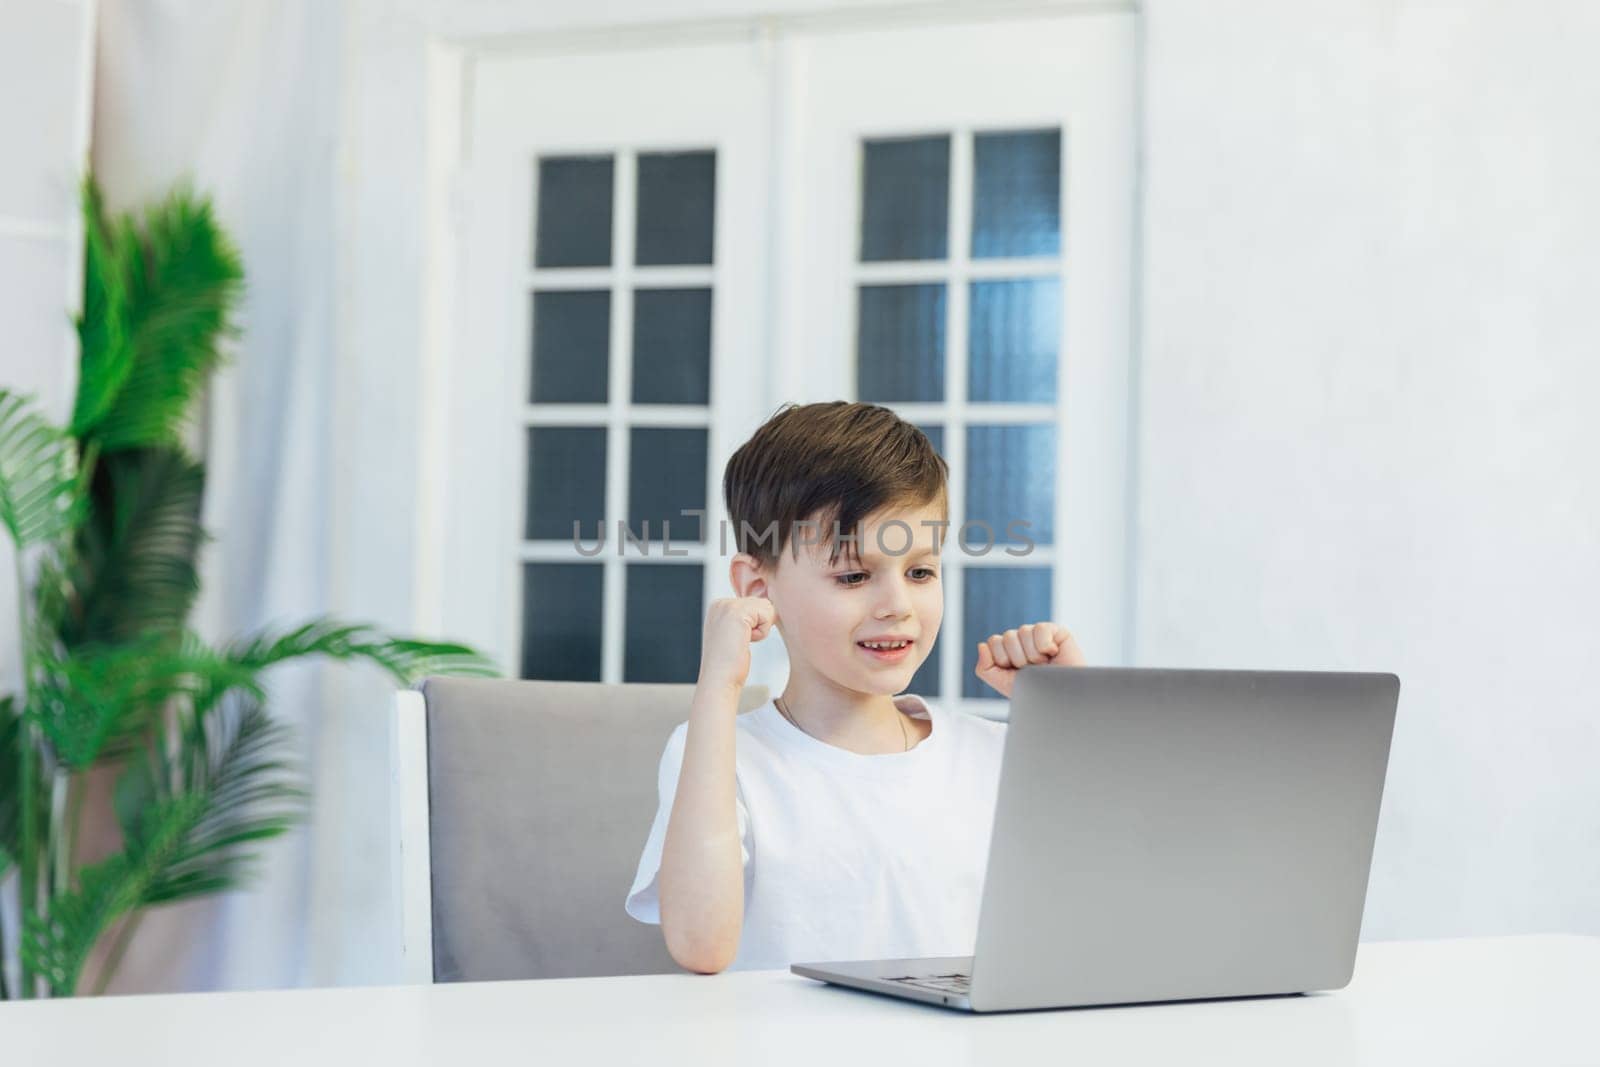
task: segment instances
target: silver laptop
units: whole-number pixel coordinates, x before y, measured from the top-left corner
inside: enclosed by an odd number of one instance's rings
[[[1344,987],[1353,969],[1399,688],[1393,674],[1032,667],[1020,672],[1013,692],[988,864],[973,957],[794,964],[793,973],[840,985],[977,1012],[1296,993]]]

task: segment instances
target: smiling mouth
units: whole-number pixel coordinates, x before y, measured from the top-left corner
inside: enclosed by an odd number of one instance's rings
[[[871,651],[884,652],[899,651],[909,647],[913,642],[905,640],[898,641],[857,642],[858,646]]]

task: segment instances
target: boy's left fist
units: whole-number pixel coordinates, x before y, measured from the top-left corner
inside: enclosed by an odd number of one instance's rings
[[[1003,696],[1009,698],[1019,669],[1029,665],[1083,666],[1087,662],[1071,631],[1055,623],[1047,621],[1023,626],[992,635],[978,645],[976,675]]]

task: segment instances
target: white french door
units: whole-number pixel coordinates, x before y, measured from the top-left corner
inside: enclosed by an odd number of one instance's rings
[[[1133,17],[1121,13],[805,35],[794,42],[790,80],[806,88],[792,118],[792,150],[782,174],[806,177],[791,187],[776,363],[782,395],[808,399],[847,397],[884,403],[927,430],[951,467],[951,529],[943,568],[947,609],[939,646],[911,687],[992,715],[1001,711],[974,673],[977,640],[1022,623],[1052,618],[1071,626],[1097,663],[1122,661],[1126,607],[1129,369],[1136,129]],[[1024,538],[1005,535],[1017,520]]]
[[[766,259],[769,76],[748,45],[714,43],[576,56],[487,55],[473,71],[464,181],[460,350],[451,374],[453,420],[444,628],[478,641],[521,676],[618,681],[692,681],[697,666],[700,613],[718,565],[714,539],[723,510],[714,473],[736,445],[716,411],[753,410],[759,402]],[[619,519],[643,547],[619,539]],[[704,510],[699,522],[680,513]]]
[[[1133,16],[1107,13],[874,27],[781,21],[662,44],[635,39],[613,49],[559,55],[511,47],[481,52],[466,69],[450,369],[443,387],[450,461],[443,465],[444,628],[487,647],[522,676],[620,681],[692,681],[705,601],[728,592],[719,479],[726,458],[780,402],[848,398],[885,403],[927,430],[952,467],[945,632],[913,691],[994,714],[971,673],[974,643],[990,630],[1050,616],[1073,625],[1097,662],[1120,662],[1126,609],[1127,420],[1135,133]],[[757,649],[753,681],[782,685],[783,651],[772,641]],[[663,555],[661,521],[672,522],[672,556]],[[1006,535],[1019,521],[1032,548]]]

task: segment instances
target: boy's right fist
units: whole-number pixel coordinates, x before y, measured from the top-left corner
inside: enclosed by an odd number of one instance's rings
[[[776,624],[776,613],[771,601],[762,597],[734,597],[714,600],[708,610],[704,628],[699,679],[702,684],[716,684],[738,687],[743,685],[748,676],[751,662],[750,645],[765,638]]]

